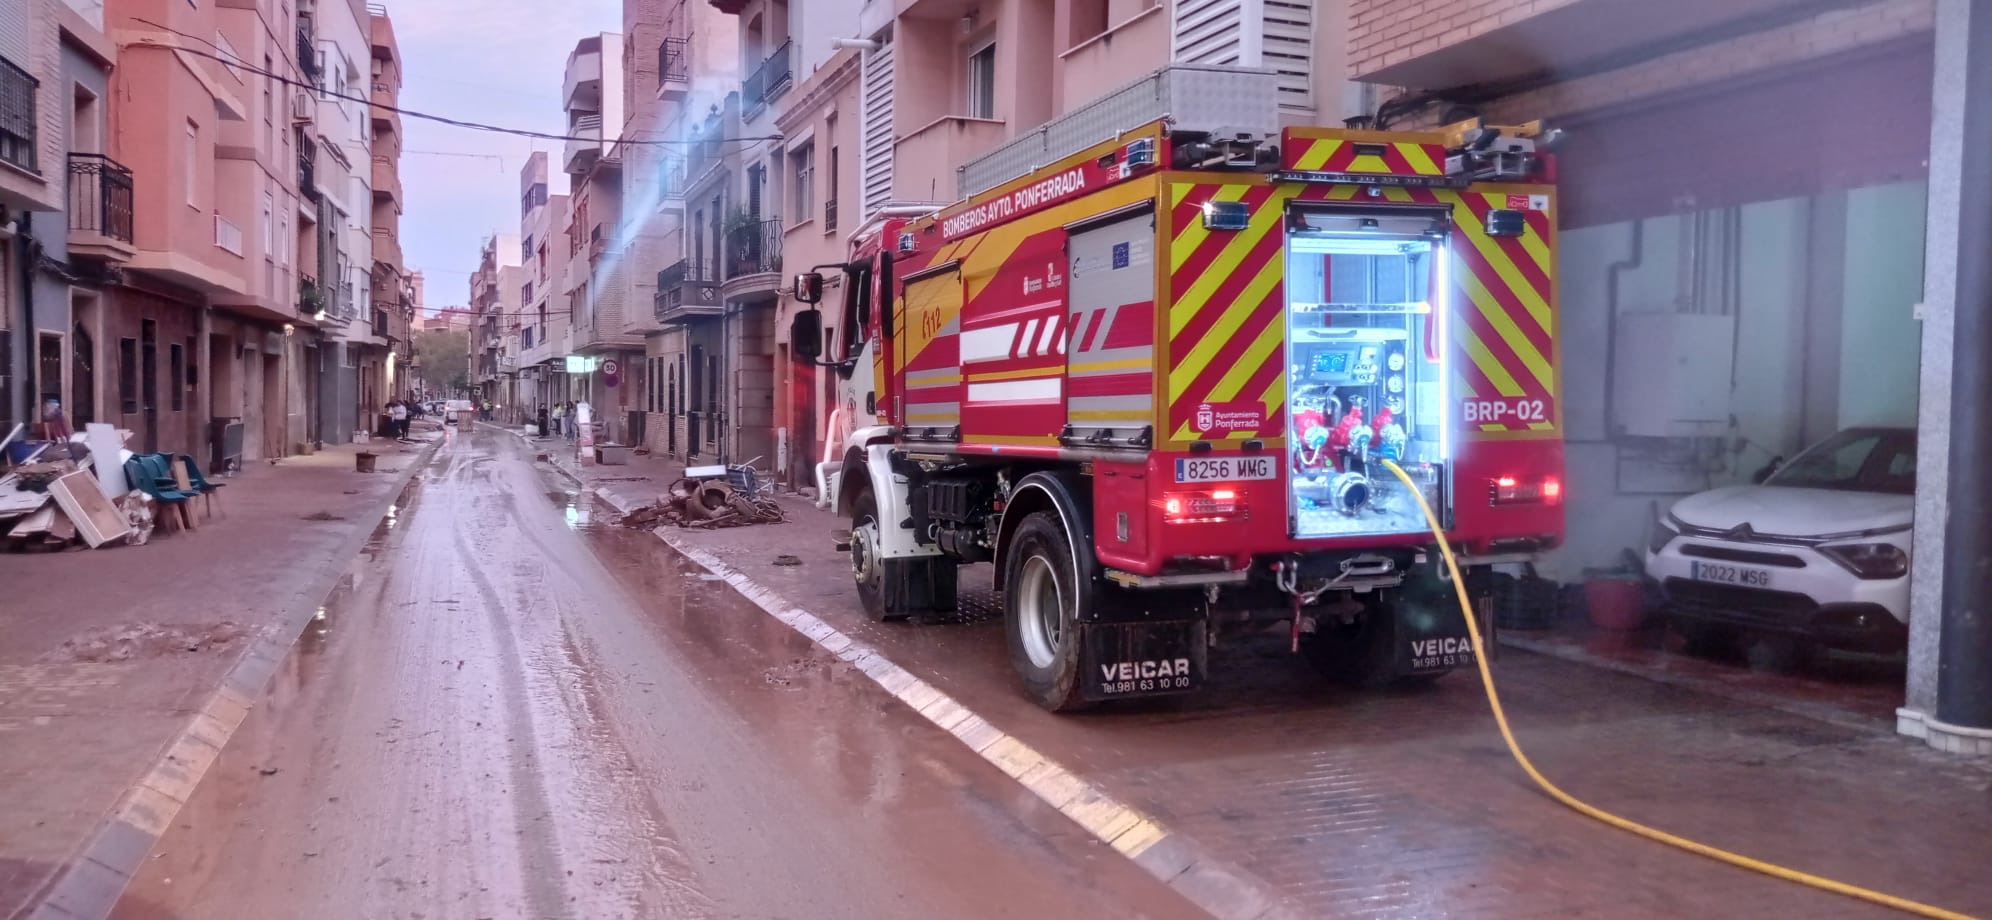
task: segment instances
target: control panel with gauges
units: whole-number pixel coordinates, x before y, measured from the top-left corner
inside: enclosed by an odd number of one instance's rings
[[[1357,225],[1344,233],[1325,220],[1321,230],[1299,229],[1289,239],[1289,387],[1292,430],[1292,522],[1295,536],[1340,536],[1410,532],[1424,525],[1413,500],[1377,460],[1393,460],[1419,480],[1431,499],[1437,499],[1445,464],[1441,414],[1442,384],[1441,318],[1432,309],[1433,265],[1444,249],[1427,234],[1391,234],[1391,228]]]

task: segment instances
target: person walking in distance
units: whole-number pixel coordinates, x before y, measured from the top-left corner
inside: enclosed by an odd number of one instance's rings
[[[389,404],[389,411],[391,435],[398,439],[407,438],[409,431],[409,410],[406,403],[396,399]]]

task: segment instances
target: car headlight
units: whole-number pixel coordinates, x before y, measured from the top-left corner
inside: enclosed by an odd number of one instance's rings
[[[1821,546],[1818,550],[1862,579],[1885,579],[1901,577],[1907,573],[1909,565],[1909,555],[1898,546],[1886,543],[1870,543]]]
[[[1657,555],[1678,536],[1678,532],[1671,527],[1666,521],[1656,520],[1651,523],[1649,534],[1649,553]]]

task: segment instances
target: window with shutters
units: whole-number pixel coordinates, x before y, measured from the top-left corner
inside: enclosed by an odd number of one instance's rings
[[[813,143],[808,143],[790,153],[793,198],[791,214],[798,215],[800,220],[810,219],[814,215],[815,199],[815,168]]]

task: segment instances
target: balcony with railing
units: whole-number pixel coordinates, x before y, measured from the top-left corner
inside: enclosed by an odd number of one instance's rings
[[[402,200],[402,188],[398,170],[398,164],[390,157],[382,155],[372,157],[371,183],[374,202],[396,202]]]
[[[716,280],[709,264],[695,264],[689,259],[684,259],[658,272],[656,292],[653,297],[655,318],[661,323],[681,324],[697,319],[721,316],[723,310]]]
[[[598,112],[602,101],[604,61],[599,37],[583,38],[567,58],[563,80],[563,107],[569,111]]]
[[[315,180],[316,145],[311,139],[306,128],[300,126],[296,131],[296,141],[298,180],[299,191],[307,198],[316,201],[320,195]]]
[[[568,133],[573,139],[565,143],[564,170],[571,175],[582,175],[594,166],[601,156],[603,131],[602,118],[598,115],[585,115],[574,119]]]
[[[767,57],[743,83],[741,101],[743,117],[751,118],[765,108],[767,104],[781,96],[793,84],[792,43],[786,41]]]
[[[69,222],[68,245],[71,255],[120,262],[128,261],[136,252],[133,242],[133,208],[134,186],[131,170],[102,154],[70,153],[68,160],[68,208]]]
[[[690,47],[688,37],[677,36],[661,39],[658,54],[659,84],[656,97],[661,100],[681,100],[690,90]]]
[[[674,155],[666,155],[659,160],[659,188],[660,206],[673,208],[680,207],[687,191],[689,175],[688,170],[689,161],[686,157]]]
[[[307,20],[300,19],[296,34],[296,53],[300,70],[309,78],[316,78],[321,72],[318,62],[315,38]]]
[[[4,58],[0,58],[0,161],[28,171],[38,173],[39,114],[37,100],[39,81],[25,70]]]
[[[724,274],[722,298],[742,301],[772,299],[779,282],[783,227],[779,218],[744,221],[737,224],[726,233],[722,267]]]
[[[215,247],[238,257],[244,254],[244,238],[239,226],[217,212],[213,217]]]

